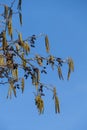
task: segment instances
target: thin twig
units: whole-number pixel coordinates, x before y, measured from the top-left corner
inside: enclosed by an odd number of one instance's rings
[[[10,82],[0,82],[0,86],[2,83],[3,85],[8,83]]]
[[[35,68],[34,65],[33,65],[28,61],[27,61],[21,57],[17,51],[13,50],[23,61],[28,63],[28,64],[34,68]]]
[[[15,2],[15,0],[13,0],[12,4],[11,2],[11,7],[9,8],[12,8]]]
[[[40,82],[40,86],[41,85],[47,89],[52,91],[53,93],[53,90],[54,86],[52,85],[45,84]]]
[[[38,38],[44,36],[46,35],[43,33],[38,34],[40,35],[35,35],[35,38]],[[23,41],[27,41],[31,40],[32,36],[30,36],[28,37]]]

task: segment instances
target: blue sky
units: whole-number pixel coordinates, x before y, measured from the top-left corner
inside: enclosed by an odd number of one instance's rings
[[[31,85],[30,80],[26,81],[26,85],[25,90],[23,95],[19,91],[16,99],[15,100],[14,96],[12,100],[7,100],[6,97],[7,92],[7,88],[4,88],[4,86],[0,86],[0,130],[25,130],[23,129],[29,130],[29,129],[33,130],[37,129],[38,130],[48,130],[46,129],[53,130],[57,130],[55,129],[64,130],[78,130],[87,129],[87,100],[86,102],[87,96],[87,80],[86,76],[87,72],[87,56],[86,58],[87,52],[87,1],[85,0],[42,0],[44,1],[38,0],[29,0],[31,1],[25,0],[27,1],[23,1],[22,7],[23,19],[23,24],[22,29],[20,26],[17,20],[17,16],[16,18],[14,26],[18,28],[23,34],[24,38],[29,35],[35,34],[44,33],[48,34],[50,43],[51,50],[50,50],[53,55],[64,58],[70,56],[73,58],[75,66],[75,70],[73,74],[71,76],[70,81],[67,81],[66,78],[67,74],[65,73],[67,68],[65,64],[64,70],[64,74],[65,80],[61,82],[58,78],[56,71],[52,72],[53,71],[49,72],[48,76],[47,76],[43,78],[43,82],[50,83],[56,86],[57,88],[58,95],[60,102],[60,107],[61,111],[60,114],[55,115],[54,108],[54,104],[52,100],[52,95],[49,91],[47,92],[46,93],[47,98],[44,97],[45,101],[45,110],[43,115],[38,115],[38,113],[35,105],[34,104],[34,97],[33,92],[34,90]],[[44,55],[45,51],[45,46],[40,44],[44,44],[44,38],[41,38],[37,40],[38,46],[40,49],[38,50],[39,54],[40,54]],[[3,0],[0,0],[2,4]],[[4,2],[7,2],[7,0],[4,0]]]

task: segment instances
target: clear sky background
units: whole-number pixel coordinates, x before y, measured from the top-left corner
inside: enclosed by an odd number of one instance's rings
[[[29,79],[26,83],[26,87],[24,93],[18,92],[17,98],[13,98],[12,100],[6,99],[7,92],[7,88],[4,88],[4,86],[0,86],[0,130],[56,130],[86,130],[87,128],[87,72],[87,1],[85,0],[36,0],[23,0],[22,8],[23,18],[23,24],[22,29],[17,21],[18,17],[15,18],[14,22],[17,22],[13,25],[16,27],[23,33],[24,38],[30,35],[35,34],[44,33],[48,34],[51,48],[51,53],[56,56],[63,58],[70,56],[73,58],[75,66],[75,71],[71,75],[70,81],[66,81],[67,77],[66,70],[67,68],[65,64],[64,73],[65,80],[61,81],[59,80],[56,72],[50,71],[46,77],[43,77],[43,82],[49,83],[55,85],[57,88],[58,95],[60,102],[60,110],[61,110],[60,114],[55,114],[54,107],[54,103],[52,99],[52,93],[48,91],[46,93],[47,98],[44,97],[45,101],[45,109],[44,114],[38,115],[36,107],[34,103],[34,97],[33,93],[34,89],[31,84]],[[36,41],[39,47],[39,54],[45,54],[44,38],[41,38]],[[9,0],[0,0],[0,3],[7,2]]]

